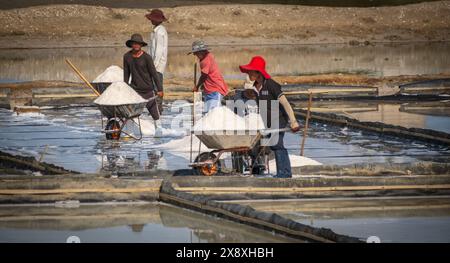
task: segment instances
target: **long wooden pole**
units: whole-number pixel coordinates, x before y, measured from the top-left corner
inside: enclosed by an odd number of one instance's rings
[[[305,124],[304,128],[302,141],[301,146],[301,150],[300,155],[303,156],[304,156],[304,148],[306,140],[309,123],[311,107],[312,105],[312,92],[309,93],[308,108],[305,120]]]
[[[86,84],[97,96],[100,96],[100,94],[91,84],[84,76],[76,67],[70,60],[66,58],[65,60],[66,62],[75,72]]]
[[[192,93],[193,102],[192,111],[191,121],[192,123],[192,127],[194,127],[195,121],[195,109],[196,95],[194,90]],[[193,130],[191,130],[190,139],[190,163],[192,163],[193,142]],[[197,76],[197,63],[194,63],[194,79],[193,77],[194,86],[195,88]]]

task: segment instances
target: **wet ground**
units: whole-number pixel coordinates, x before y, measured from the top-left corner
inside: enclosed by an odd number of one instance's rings
[[[167,136],[159,137],[144,134],[144,138],[140,141],[125,139],[118,142],[108,141],[102,132],[100,111],[94,107],[72,107],[60,109],[51,108],[43,109],[40,114],[35,113],[20,115],[5,109],[0,109],[0,150],[16,154],[31,155],[46,162],[55,164],[75,171],[91,173],[106,171],[140,171],[160,169],[166,169],[171,170],[188,168],[190,143],[190,137],[182,135],[183,127],[171,130],[171,125],[185,118],[190,119],[189,114],[181,114],[175,110],[168,110],[172,106],[168,104],[162,118]],[[305,155],[324,164],[395,163],[409,163],[421,161],[432,161],[448,163],[450,157],[448,147],[365,132],[358,130],[339,127],[316,123],[311,123],[305,149]],[[285,137],[285,144],[291,154],[299,154],[301,138],[299,134],[288,133]],[[148,116],[143,116],[147,127],[153,125]],[[198,150],[198,141],[194,141],[194,158]],[[135,131],[134,126],[130,126],[128,130]]]
[[[300,242],[286,237],[239,224],[183,209],[162,204],[91,204],[72,207],[59,207],[54,205],[44,206],[0,206],[0,242],[40,242],[63,243],[71,236],[78,236],[82,242],[142,242],[200,243],[223,242]]]
[[[432,101],[400,102],[389,101],[391,102],[361,100],[357,101],[315,101],[312,106],[312,112],[332,113],[356,119],[360,121],[378,122],[410,128],[416,128],[429,129],[443,132],[450,133],[450,100]],[[305,102],[298,103],[294,102],[296,107],[305,109]]]
[[[323,199],[295,200],[289,201],[282,200],[278,201],[239,201],[240,204],[248,204],[257,209],[278,213],[301,223],[317,227],[331,228],[334,232],[358,237],[365,239],[371,236],[378,236],[382,242],[450,242],[450,197],[444,195],[443,197],[391,198]]]
[[[273,76],[286,75],[302,75],[326,73],[363,73],[375,76],[388,76],[447,73],[450,66],[450,60],[441,54],[450,54],[450,45],[446,43],[426,43],[394,44],[380,44],[364,46],[352,46],[343,44],[311,45],[248,46],[214,46],[212,50],[223,74],[226,79],[245,78],[239,71],[238,65],[246,64],[252,56],[261,55],[267,60],[268,70]],[[122,66],[122,56],[128,50],[124,48],[67,48],[65,49],[37,49],[15,50],[4,49],[0,50],[0,82],[40,80],[56,80],[79,81],[77,77],[64,61],[67,57],[86,75],[87,79],[92,80],[112,64]],[[189,47],[171,47],[169,54],[165,78],[192,78],[192,71],[193,57],[185,55]]]

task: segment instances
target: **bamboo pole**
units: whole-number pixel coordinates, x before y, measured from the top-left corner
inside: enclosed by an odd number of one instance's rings
[[[91,84],[84,76],[76,67],[70,60],[66,58],[65,60],[66,62],[75,72],[86,84],[97,96],[100,96],[100,94]]]
[[[192,125],[192,127],[194,127],[195,121],[195,109],[196,95],[194,90],[192,93],[193,102],[191,119]],[[190,163],[192,163],[193,142],[193,130],[191,130],[190,135]],[[194,87],[195,87],[197,83],[196,84],[197,74],[197,63],[194,63],[194,79],[193,77]]]
[[[306,140],[309,123],[311,107],[312,105],[312,94],[311,92],[309,93],[308,108],[305,120],[305,124],[304,128],[302,141],[301,146],[301,150],[300,155],[303,156],[304,156],[304,148]]]

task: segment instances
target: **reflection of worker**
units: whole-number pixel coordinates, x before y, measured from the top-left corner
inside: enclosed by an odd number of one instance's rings
[[[142,47],[147,45],[140,34],[133,34],[130,40],[126,41],[126,46],[131,48],[130,52],[125,53],[123,58],[124,80],[126,83],[131,85],[135,91],[145,99],[153,98],[154,96],[163,97],[163,90],[162,83],[155,68],[153,61],[150,55],[142,50]],[[160,121],[159,121],[161,109],[161,101],[155,101],[159,98],[155,99],[151,100],[147,103],[147,108],[150,114],[155,121],[156,128],[160,127]],[[156,85],[157,93],[155,92],[154,85]],[[131,84],[130,81],[130,76],[131,78]]]
[[[292,108],[282,91],[280,85],[272,79],[265,69],[265,61],[260,55],[252,58],[249,64],[239,66],[241,71],[248,74],[250,80],[254,81],[253,90],[247,88],[243,95],[250,99],[256,99],[258,102],[260,114],[265,122],[267,128],[284,128],[290,121],[290,127],[293,132],[297,132],[300,128],[295,116]],[[277,169],[277,173],[276,177],[281,178],[288,178],[292,177],[291,166],[288,153],[283,144],[284,132],[280,132],[277,134],[271,134],[270,147],[275,155]],[[272,120],[272,101],[278,101],[279,111],[275,116],[278,120]],[[267,108],[262,109],[263,106]]]
[[[206,106],[205,113],[216,107],[221,106],[221,100],[223,96],[227,95],[228,91],[228,88],[226,84],[215,60],[213,54],[209,52],[208,47],[203,41],[199,40],[192,43],[192,50],[189,54],[193,53],[200,61],[201,76],[193,89],[194,92],[197,92],[202,85],[204,89],[204,98]]]

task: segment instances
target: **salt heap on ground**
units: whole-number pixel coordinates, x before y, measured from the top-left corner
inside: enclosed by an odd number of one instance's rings
[[[291,167],[298,167],[310,165],[321,165],[323,164],[319,162],[310,158],[293,154],[289,154],[290,164],[291,162]],[[276,161],[277,160],[273,159],[269,161],[269,168],[271,172],[276,172]]]
[[[241,117],[233,112],[226,105],[221,107],[217,107],[208,112],[204,117],[198,120],[193,128],[194,131],[229,131],[252,130],[260,130],[265,128],[263,121],[260,115],[255,113],[252,113],[243,117]]]
[[[137,104],[142,103],[147,101],[139,95],[134,89],[124,82],[114,82],[93,102],[100,105],[108,105],[113,106],[129,104]]]
[[[109,82],[122,82],[124,81],[123,78],[124,73],[122,68],[118,66],[114,65],[108,67],[105,71],[96,77],[93,81],[94,83]]]

